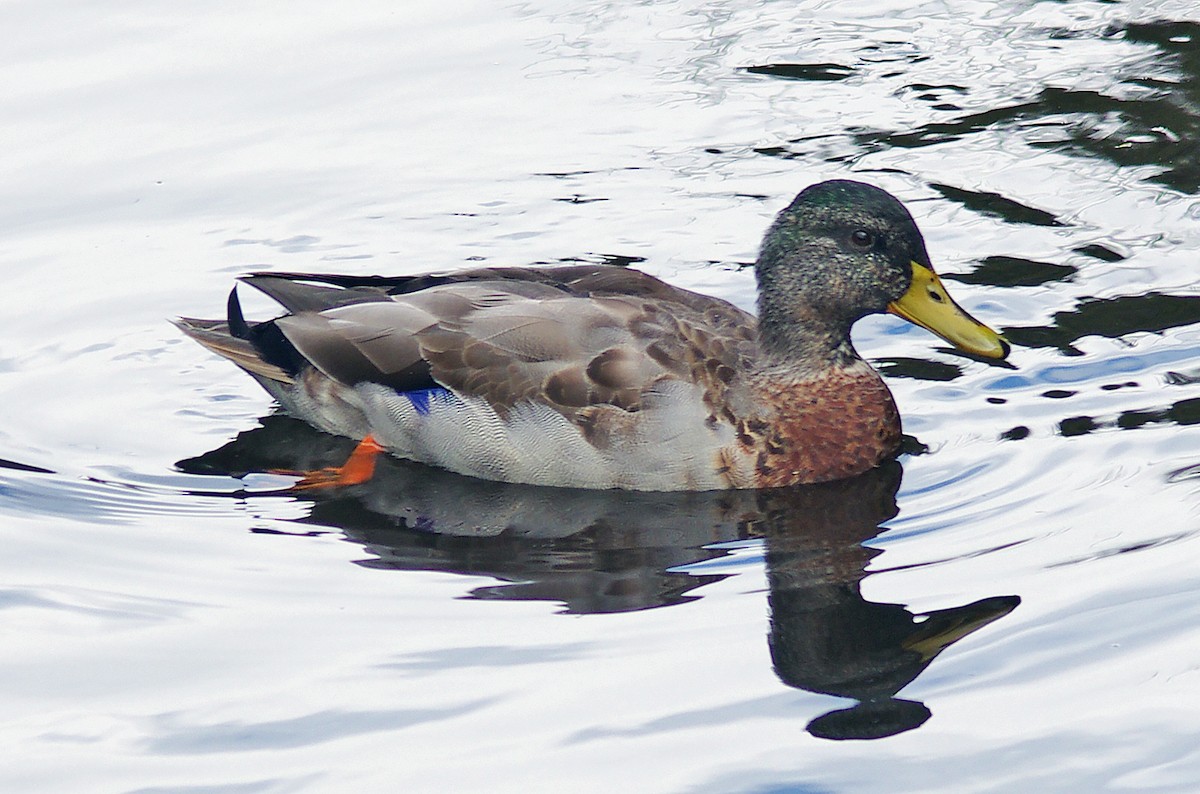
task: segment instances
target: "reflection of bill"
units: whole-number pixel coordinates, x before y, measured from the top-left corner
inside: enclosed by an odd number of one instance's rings
[[[777,675],[787,686],[859,700],[859,705],[815,718],[809,732],[824,738],[879,738],[917,727],[931,715],[923,704],[893,697],[950,644],[1012,611],[1020,599],[1003,595],[917,617],[901,605],[866,601],[859,590],[868,562],[880,552],[862,545],[882,531],[881,524],[894,516],[902,468],[895,462],[853,479],[803,487],[755,491],[660,493],[576,490],[524,486],[478,480],[387,457],[367,484],[316,495],[305,523],[335,527],[375,556],[363,566],[401,570],[434,570],[495,577],[504,583],[473,590],[474,598],[559,601],[572,613],[622,612],[670,605],[698,598],[689,592],[727,575],[689,573],[679,567],[726,554],[712,544],[759,537],[765,541],[771,612],[770,650]],[[186,472],[240,476],[252,471],[319,467],[343,460],[352,441],[322,434],[297,421],[276,416],[218,450],[178,463]]]

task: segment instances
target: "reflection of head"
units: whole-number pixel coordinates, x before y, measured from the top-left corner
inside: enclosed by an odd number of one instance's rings
[[[1020,602],[1017,596],[998,596],[917,617],[900,605],[874,603],[863,599],[856,584],[829,583],[804,590],[771,594],[772,612],[770,648],[776,673],[784,683],[797,688],[861,700],[859,705],[814,719],[808,727],[813,735],[829,739],[882,738],[920,726],[931,714],[923,704],[891,697],[917,677],[943,649],[969,634],[1009,613]]]
[[[777,676],[788,686],[863,701],[859,705],[820,716],[808,726],[813,735],[829,739],[879,738],[919,727],[931,714],[923,704],[892,698],[898,691],[916,678],[945,647],[1011,611],[1020,601],[1014,596],[988,598],[971,604],[930,613],[921,620],[902,605],[866,601],[859,590],[868,561],[880,551],[865,548],[861,542],[878,534],[879,523],[895,515],[894,489],[861,492],[858,503],[784,526],[779,524],[767,538],[767,559],[771,614],[770,652]]]

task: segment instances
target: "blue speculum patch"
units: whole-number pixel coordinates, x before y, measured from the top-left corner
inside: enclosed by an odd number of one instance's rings
[[[438,387],[438,388],[423,389],[403,392],[401,394],[409,399],[410,402],[419,415],[428,415],[431,408],[431,401],[449,394],[447,389]]]

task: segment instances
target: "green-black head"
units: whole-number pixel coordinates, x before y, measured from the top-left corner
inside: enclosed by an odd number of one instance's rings
[[[805,188],[777,217],[764,238],[757,264],[760,334],[765,350],[778,357],[806,360],[813,365],[856,357],[848,337],[852,323],[869,314],[891,312],[936,334],[965,352],[998,360],[1008,356],[1009,344],[998,334],[972,317],[953,301],[933,269],[922,236],[909,212],[894,196],[875,186],[848,180],[831,180]]]

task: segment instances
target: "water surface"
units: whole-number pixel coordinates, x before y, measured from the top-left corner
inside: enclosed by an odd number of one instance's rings
[[[746,792],[1195,790],[1200,777],[1200,606],[1200,299],[1195,276],[1200,239],[1200,17],[1184,2],[950,2],[587,3],[274,5],[10,3],[1,14],[10,45],[0,57],[6,156],[0,162],[0,254],[7,290],[0,322],[0,532],[3,536],[0,789],[16,791],[577,791]],[[853,481],[777,494],[636,495],[553,491],[477,482],[394,461],[367,487],[297,498],[271,470],[335,462],[347,445],[278,415],[251,379],[176,334],[170,316],[219,314],[234,275],[251,269],[399,274],[475,264],[622,263],[752,308],[755,248],[773,214],[812,181],[842,177],[873,181],[906,201],[959,302],[1015,343],[1007,366],[970,360],[895,318],[870,318],[856,327],[855,344],[887,377],[915,442],[898,463]]]

